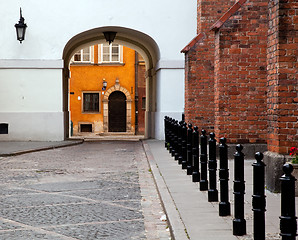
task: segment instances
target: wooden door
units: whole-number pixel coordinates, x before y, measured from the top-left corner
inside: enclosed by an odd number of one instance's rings
[[[109,115],[108,119],[109,125],[109,132],[126,132],[126,98],[125,94],[119,91],[114,91],[116,92],[111,93],[109,97],[109,104],[108,109],[109,107]]]

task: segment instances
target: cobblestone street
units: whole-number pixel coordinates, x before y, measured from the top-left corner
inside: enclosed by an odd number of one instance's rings
[[[166,221],[161,221],[164,215],[158,195],[141,142],[137,141],[101,141],[99,142],[88,142],[75,146],[26,154],[17,156],[0,158],[1,162],[0,169],[1,186],[0,219],[0,239],[53,239],[57,240],[68,239],[107,239],[111,240],[144,239],[170,239],[170,235]]]

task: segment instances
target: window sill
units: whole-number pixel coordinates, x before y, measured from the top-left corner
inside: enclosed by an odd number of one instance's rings
[[[82,112],[82,114],[101,114],[101,112]]]
[[[73,62],[69,65],[74,66],[90,66],[95,64],[91,62],[90,62]]]
[[[103,66],[124,66],[125,64],[126,63],[116,62],[104,62],[100,63],[94,65]]]

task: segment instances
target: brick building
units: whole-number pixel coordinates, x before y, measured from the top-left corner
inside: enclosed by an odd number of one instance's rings
[[[298,23],[298,6],[295,0],[256,0],[222,1],[198,0],[198,35],[181,51],[185,53],[186,65],[185,98],[185,120],[210,132],[214,131],[218,138],[225,136],[230,143],[236,143],[247,144],[246,149],[253,151],[266,149],[265,156],[267,176],[267,187],[274,191],[279,189],[278,179],[281,174],[281,166],[285,161],[291,147],[298,146],[298,103],[297,89]]]

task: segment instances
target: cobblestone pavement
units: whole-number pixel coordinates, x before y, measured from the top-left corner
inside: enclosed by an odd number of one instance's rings
[[[164,214],[142,145],[139,141],[102,141],[100,142],[86,142],[80,145],[26,154],[18,156],[0,158],[1,163],[0,168],[0,239],[40,239],[69,240],[80,239],[84,240],[93,239],[125,240],[132,239],[158,239],[167,240],[171,238],[167,226],[167,222],[163,220]]]

